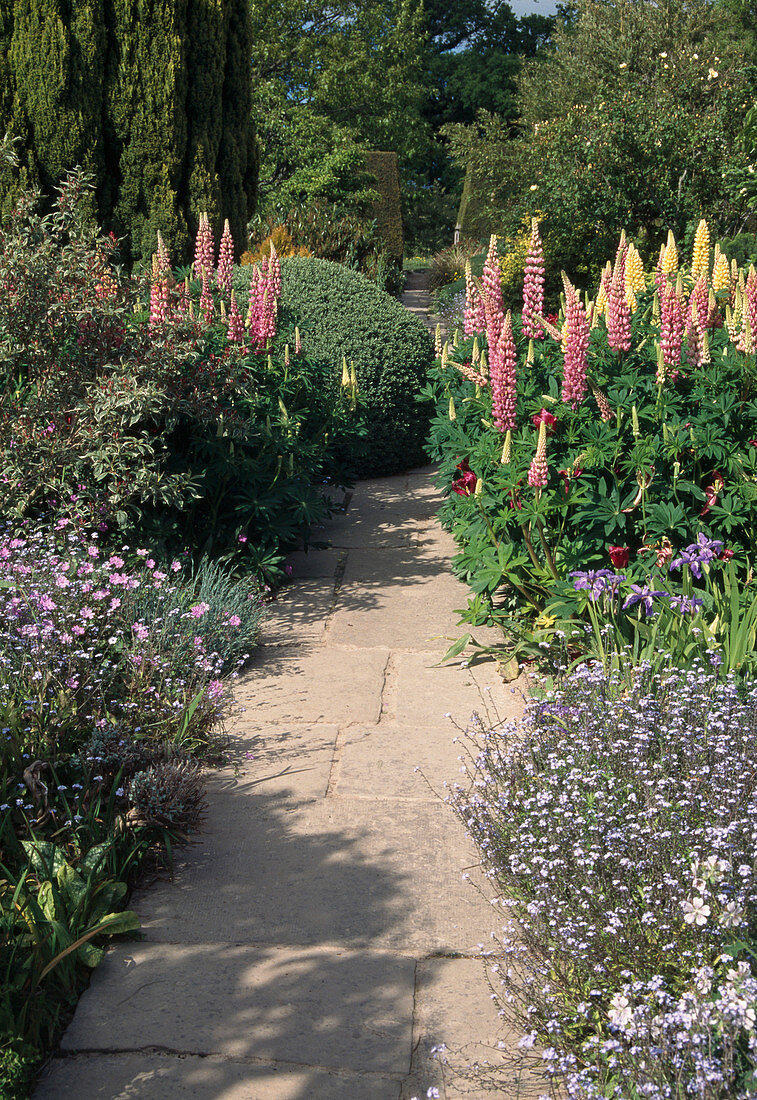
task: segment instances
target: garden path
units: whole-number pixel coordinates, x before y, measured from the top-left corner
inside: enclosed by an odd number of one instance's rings
[[[405,289],[402,295],[402,304],[413,314],[419,318],[433,335],[439,318],[431,313],[432,296],[429,287],[429,273],[425,271],[407,271]]]
[[[510,1076],[492,1092],[475,1082],[444,1074],[431,1049],[446,1042],[452,1065],[483,1059],[498,1064],[514,1051],[493,1010],[481,955],[498,920],[484,883],[481,893],[461,876],[466,867],[476,880],[476,854],[461,825],[435,792],[460,772],[456,731],[445,711],[464,727],[472,711],[494,707],[502,717],[516,711],[520,697],[500,680],[493,665],[437,665],[449,642],[460,633],[454,609],[465,605],[466,591],[448,569],[454,543],[432,518],[441,500],[429,468],[402,476],[361,482],[323,534],[331,548],[292,555],[293,581],[274,605],[258,648],[238,684],[237,699],[245,709],[232,721],[230,762],[210,777],[208,819],[195,844],[178,855],[174,881],[157,883],[133,900],[143,922],[143,941],[118,943],[98,970],[35,1094],[36,1100],[404,1100],[436,1085],[446,1097],[532,1097],[541,1089]],[[498,1038],[511,1049],[497,1051]]]

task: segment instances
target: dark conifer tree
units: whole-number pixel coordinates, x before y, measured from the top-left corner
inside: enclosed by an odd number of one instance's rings
[[[21,184],[36,182],[50,195],[65,172],[80,164],[93,173],[97,186],[97,217],[124,240],[124,260],[138,262],[148,261],[161,230],[175,262],[188,261],[200,212],[208,210],[217,228],[229,217],[237,246],[245,247],[246,224],[254,209],[256,176],[255,142],[250,115],[251,87],[249,10],[246,0],[0,0],[0,133],[18,137],[19,169],[13,175],[0,165],[0,213],[7,213]]]

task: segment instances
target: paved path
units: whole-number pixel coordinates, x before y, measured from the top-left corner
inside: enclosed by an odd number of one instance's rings
[[[429,470],[357,484],[346,513],[335,518],[326,533],[334,548],[292,556],[295,581],[280,599],[237,694],[246,711],[233,723],[231,763],[211,778],[209,817],[197,843],[180,855],[174,882],[158,884],[135,899],[144,927],[144,941],[118,944],[96,971],[35,1100],[403,1100],[442,1083],[430,1049],[443,1041],[465,1059],[494,1058],[498,1027],[479,955],[497,919],[489,903],[460,874],[477,860],[460,824],[423,779],[439,790],[460,771],[455,733],[445,711],[465,726],[472,711],[493,698],[502,714],[512,712],[516,698],[490,667],[436,666],[447,640],[461,633],[454,610],[464,605],[466,592],[448,571],[452,542],[432,518],[440,500]],[[446,1097],[482,1096],[474,1084],[448,1083]],[[525,1096],[515,1084],[485,1096]]]
[[[437,323],[442,320],[438,317],[431,314],[430,310],[432,299],[428,283],[428,271],[412,271],[407,273],[405,289],[402,295],[402,304],[423,322],[431,333],[435,333]]]
[[[502,715],[511,713],[517,699],[489,668],[436,667],[448,639],[461,633],[453,608],[464,606],[465,590],[448,572],[452,543],[432,518],[440,501],[428,470],[358,484],[347,510],[325,532],[333,548],[293,555],[295,581],[278,602],[238,693],[245,710],[233,723],[230,764],[210,779],[210,812],[197,844],[180,855],[175,878],[135,898],[144,926],[144,941],[115,946],[92,979],[35,1100],[404,1100],[442,1083],[431,1048],[446,1042],[453,1062],[496,1057],[498,1027],[480,957],[496,919],[490,904],[460,874],[476,857],[456,818],[431,789],[457,777],[460,765],[448,712],[464,726],[473,710],[493,700]],[[512,1082],[492,1093],[463,1080],[452,1080],[442,1097],[511,1097],[535,1095]]]

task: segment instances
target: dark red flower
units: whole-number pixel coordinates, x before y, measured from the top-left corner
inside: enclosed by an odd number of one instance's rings
[[[559,470],[558,473],[563,479],[564,485],[564,490],[567,496],[570,490],[570,480],[578,478],[582,472],[582,468],[576,465],[569,468]]]
[[[630,546],[624,546],[610,545],[608,548],[608,552],[612,565],[617,569],[627,567],[630,557]]]
[[[724,548],[720,554],[719,559],[723,561],[727,561],[734,557],[734,550],[730,548]]]
[[[557,422],[557,418],[547,410],[542,408],[540,412],[532,417],[533,424],[538,429],[543,422],[546,426],[550,435],[553,431]]]
[[[477,482],[477,478],[474,472],[470,468],[468,459],[464,459],[456,468],[456,472],[459,476],[453,480],[451,485],[452,491],[460,495],[472,495],[475,490]]]
[[[716,470],[712,472],[713,482],[705,488],[706,503],[700,513],[702,516],[706,515],[717,501],[720,493],[724,485],[724,480],[723,475]]]

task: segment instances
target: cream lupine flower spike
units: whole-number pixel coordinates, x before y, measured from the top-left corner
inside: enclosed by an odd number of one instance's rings
[[[669,229],[667,242],[662,260],[662,268],[663,274],[668,275],[675,273],[678,269],[678,253],[673,231]]]
[[[705,220],[701,218],[696,231],[693,246],[691,274],[694,280],[702,276],[709,280],[709,259],[710,237],[709,229]]]
[[[637,305],[636,294],[644,290],[646,285],[642,258],[632,241],[628,247],[625,270],[625,296],[630,309],[635,312]]]

